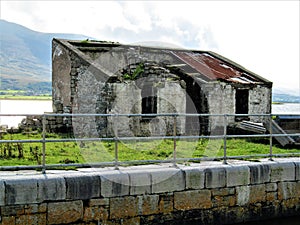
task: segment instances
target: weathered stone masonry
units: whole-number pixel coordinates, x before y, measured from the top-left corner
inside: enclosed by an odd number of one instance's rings
[[[217,114],[266,114],[271,112],[272,83],[235,63],[215,53],[210,52],[178,49],[168,49],[143,46],[125,45],[110,42],[92,41],[76,41],[53,39],[52,46],[52,74],[53,96],[53,113],[127,114],[186,113]],[[76,135],[101,137],[114,136],[113,123],[106,118],[66,118],[53,116],[47,123],[47,130],[54,131],[68,129],[72,129]],[[166,117],[148,121],[136,117],[135,120],[124,119],[122,124],[118,123],[121,131],[127,136],[145,136],[163,134],[169,135],[173,125]],[[189,118],[177,117],[178,135],[208,133],[218,129],[224,123],[223,118],[210,116],[199,120]],[[264,118],[256,117],[244,118],[253,122],[264,122]],[[232,125],[241,120],[231,116],[227,122]],[[149,103],[151,110],[145,110],[145,102]],[[155,129],[160,125],[159,130],[151,129],[152,124]],[[151,101],[146,101],[153,98],[157,100]]]
[[[300,158],[286,161],[278,159],[274,162],[232,162],[228,165],[224,165],[219,162],[215,162],[196,164],[176,168],[163,166],[146,166],[123,168],[119,171],[111,169],[100,169],[63,172],[51,171],[44,175],[32,172],[19,175],[2,172],[0,180],[0,221],[1,225],[24,224],[159,224],[225,224],[283,216],[300,215]]]

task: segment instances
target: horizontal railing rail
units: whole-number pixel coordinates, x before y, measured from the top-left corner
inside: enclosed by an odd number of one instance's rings
[[[109,114],[87,113],[44,113],[40,114],[40,113],[36,114],[32,113],[33,114],[26,114],[20,113],[22,114],[16,113],[17,114],[9,113],[0,113],[0,117],[7,116],[42,116],[50,117],[54,116],[69,117],[89,117],[93,116],[102,117],[116,117],[120,116],[129,117],[135,117],[148,116],[152,117],[159,116],[157,117],[164,116],[185,116],[183,117],[189,116],[202,117],[211,116],[215,117],[216,116],[220,117],[220,116],[224,117],[225,116],[231,117],[236,116],[240,117],[253,116],[274,117],[272,116],[289,116],[291,117],[296,116],[300,116],[300,114],[268,114],[264,113],[260,114],[219,114],[199,113],[168,113],[146,114],[140,114],[136,113],[132,114],[128,113],[113,114]]]
[[[27,139],[21,140],[15,139],[7,140],[0,138],[0,144],[17,143],[42,143],[42,161],[41,165],[21,166],[0,166],[0,170],[13,170],[36,169],[40,169],[44,172],[48,169],[54,168],[71,167],[76,167],[80,168],[85,167],[93,167],[114,166],[117,170],[119,165],[129,164],[167,163],[173,163],[175,167],[177,163],[183,161],[201,161],[222,160],[226,164],[228,159],[266,158],[273,159],[273,157],[283,157],[300,156],[300,152],[280,154],[273,154],[273,138],[278,137],[300,137],[300,133],[293,133],[289,134],[285,133],[274,133],[272,130],[272,125],[271,123],[274,117],[281,116],[295,116],[295,114],[197,114],[175,113],[141,114],[66,114],[51,113],[37,114],[0,114],[0,117],[12,117],[16,116],[21,117],[38,117],[42,118],[42,124],[41,139]],[[48,117],[80,118],[91,117],[105,117],[120,118],[125,117],[129,118],[134,117],[169,117],[173,118],[173,130],[172,134],[168,135],[142,136],[120,136],[117,130],[111,137],[91,137],[60,138],[56,139],[47,137],[46,122]],[[54,143],[73,142],[75,141],[80,142],[109,141],[114,142],[114,160],[111,162],[87,163],[72,163],[50,164],[46,164],[46,143]],[[122,141],[140,141],[142,140],[146,141],[157,140],[173,140],[173,159],[155,160],[145,160],[119,161],[118,156],[119,154],[118,143]],[[191,139],[223,139],[223,156],[219,157],[203,157],[179,158],[176,156],[177,140],[187,140]],[[270,149],[269,154],[259,154],[235,156],[227,156],[227,138],[269,138],[269,145]],[[210,135],[200,135],[198,131],[196,131],[197,134],[193,135],[177,134],[178,125],[177,124],[176,119],[181,117],[188,117],[209,118],[207,124],[204,125],[210,126],[209,119],[216,117],[222,117],[223,119],[222,123],[218,123],[217,126],[222,128],[219,134],[210,133]],[[269,133],[249,134],[228,134],[227,131],[229,124],[228,120],[232,117],[257,117],[264,118],[264,122],[269,126]]]

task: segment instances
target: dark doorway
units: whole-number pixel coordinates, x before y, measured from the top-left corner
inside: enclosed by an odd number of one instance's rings
[[[248,114],[249,96],[249,90],[247,89],[237,89],[236,92],[236,97],[235,95],[236,101],[236,108],[235,113],[238,114]],[[249,117],[245,116],[237,116],[236,119],[236,121],[245,120]]]
[[[189,77],[189,78],[185,79],[186,85],[186,113],[189,114],[204,114],[208,113],[208,106],[207,99],[205,95],[202,91],[200,85],[193,79]],[[198,117],[194,116],[187,116],[186,119],[186,134],[193,135],[206,134],[208,131],[208,117],[206,116],[202,116]]]

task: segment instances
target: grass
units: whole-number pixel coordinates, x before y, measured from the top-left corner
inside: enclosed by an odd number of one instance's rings
[[[52,98],[53,97],[49,94],[41,94],[33,95],[27,91],[23,90],[0,90],[0,100],[51,100]]]
[[[22,94],[26,92],[25,90],[0,90],[0,93],[13,94]]]
[[[27,96],[8,94],[4,94],[6,95],[0,95],[0,100],[51,100],[52,98],[52,96],[50,95],[32,96]]]
[[[114,162],[115,143],[107,141],[98,142],[78,141],[75,140],[71,142],[52,142],[46,143],[46,164],[90,163],[101,162]],[[161,140],[159,141],[127,141],[118,143],[118,155],[119,161],[146,160],[160,160],[173,158],[173,140]],[[35,165],[41,164],[42,158],[42,143],[25,143],[21,144],[13,143],[2,143],[0,146],[0,166]],[[206,140],[181,140],[176,142],[177,158],[187,158],[210,157],[223,156],[223,139]],[[234,156],[262,154],[269,154],[269,149],[268,140],[260,139],[227,139],[227,156]],[[6,134],[2,136],[2,140],[22,140],[26,139],[41,140],[42,138],[41,133],[24,133],[22,134]],[[286,149],[276,145],[273,145],[273,154],[292,153],[300,152],[300,150],[295,148]],[[47,134],[46,137],[49,141],[61,138],[71,138],[67,135],[51,134]]]

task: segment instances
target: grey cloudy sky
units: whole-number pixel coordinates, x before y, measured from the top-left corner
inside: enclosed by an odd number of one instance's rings
[[[274,82],[274,87],[292,90],[295,94],[299,94],[300,87],[299,72],[299,20],[300,4],[298,0],[282,1],[172,1],[25,1],[1,0],[1,19],[21,24],[37,31],[53,33],[74,33],[83,34],[101,40],[117,41],[123,43],[131,43],[153,41],[161,41],[182,47],[203,50],[212,50],[233,60],[260,75]]]

